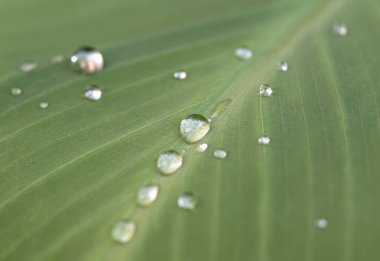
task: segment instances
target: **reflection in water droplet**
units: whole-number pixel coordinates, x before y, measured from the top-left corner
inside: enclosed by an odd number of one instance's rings
[[[136,223],[132,221],[118,221],[114,226],[112,230],[112,237],[116,242],[121,243],[128,243],[134,236],[136,232]]]
[[[213,152],[214,157],[221,159],[225,159],[227,156],[227,152],[225,150],[217,149]]]
[[[315,222],[315,226],[320,229],[324,229],[327,228],[328,224],[328,221],[326,219],[322,218],[321,219],[317,219]]]
[[[203,116],[199,114],[192,114],[183,119],[180,124],[180,133],[187,143],[194,143],[202,139],[209,132],[210,128],[210,124],[208,119]]]
[[[11,90],[11,94],[14,96],[18,96],[22,94],[22,90],[19,88],[12,88]]]
[[[150,205],[157,199],[159,192],[159,186],[157,185],[147,185],[140,188],[137,195],[137,201],[140,206],[146,206]]]
[[[279,71],[284,72],[288,71],[288,63],[286,62],[280,62],[278,65]]]
[[[60,63],[64,61],[64,56],[62,55],[56,55],[51,58],[51,63],[54,64]]]
[[[176,71],[173,75],[174,78],[181,80],[183,80],[187,78],[187,73],[183,70],[178,70],[180,71]]]
[[[48,108],[49,105],[48,102],[44,101],[40,103],[39,106],[41,109],[45,109]]]
[[[263,136],[259,138],[258,141],[261,145],[262,144],[266,145],[270,143],[270,138],[266,136]]]
[[[159,155],[157,162],[157,166],[160,172],[165,175],[172,174],[178,170],[182,165],[183,161],[183,157],[177,152],[173,150],[169,150]]]
[[[251,49],[244,47],[240,47],[242,48],[237,48],[235,51],[235,56],[241,59],[246,60],[250,59],[251,58],[253,53]]]
[[[213,112],[210,120],[211,120],[217,117],[224,112],[228,108],[232,101],[232,99],[226,99],[217,103],[213,110]]]
[[[334,24],[332,29],[335,34],[342,37],[346,36],[348,34],[348,30],[345,24],[335,23],[337,24]]]
[[[37,68],[37,64],[35,62],[31,61],[27,61],[23,63],[20,67],[21,71],[26,72],[28,72],[32,71]]]
[[[189,210],[194,210],[198,202],[197,198],[190,192],[187,192],[178,197],[177,202],[178,206],[182,209]]]
[[[97,72],[103,69],[104,63],[102,54],[96,49],[92,47],[82,47],[77,50],[71,57],[71,63],[82,72],[86,74],[92,74]]]
[[[89,86],[85,92],[84,96],[88,99],[90,100],[97,101],[101,98],[102,94],[101,88],[100,90],[96,85],[91,85],[93,86]]]
[[[272,95],[273,91],[271,87],[267,84],[264,84],[260,86],[260,95],[264,97],[268,97]]]
[[[203,144],[199,144],[196,150],[196,151],[201,153],[202,152],[206,151],[208,147],[208,144],[206,143],[201,143]]]

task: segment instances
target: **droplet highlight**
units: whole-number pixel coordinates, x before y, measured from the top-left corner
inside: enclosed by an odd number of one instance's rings
[[[49,105],[48,102],[44,101],[42,102],[40,102],[39,106],[41,109],[45,109],[48,108]]]
[[[178,152],[173,150],[169,150],[160,154],[157,161],[157,167],[162,174],[167,175],[175,173],[182,165],[183,163],[183,158]]]
[[[77,50],[70,58],[71,62],[77,69],[83,73],[88,74],[92,74],[100,71],[103,69],[104,65],[103,55],[95,48],[86,46],[87,47],[82,47]]]
[[[278,67],[279,71],[283,72],[287,72],[288,70],[288,63],[283,61],[281,62],[279,62]]]
[[[346,25],[341,23],[337,23],[333,25],[332,30],[334,34],[342,37],[346,36],[348,34],[348,30]]]
[[[214,150],[213,154],[215,158],[224,159],[227,157],[227,152],[225,150],[219,149],[215,149],[217,150]]]
[[[93,101],[97,101],[101,99],[102,95],[102,91],[95,85],[91,85],[93,86],[89,86],[86,90],[84,96],[88,99]]]
[[[147,185],[140,188],[137,194],[137,203],[141,206],[148,206],[152,204],[158,198],[159,190],[159,186],[157,185]]]
[[[181,80],[185,80],[187,77],[187,72],[183,70],[179,70],[179,71],[174,72],[173,77],[176,79]]]
[[[268,97],[272,95],[273,91],[271,87],[269,86],[271,85],[265,84],[264,84],[260,86],[259,91],[260,95],[264,97]]]
[[[201,143],[203,144],[199,144],[197,147],[196,151],[200,153],[205,152],[207,150],[208,146],[208,144],[206,143]]]
[[[263,136],[259,138],[258,141],[259,144],[268,145],[270,142],[270,138],[267,136]]]
[[[10,91],[13,96],[18,96],[22,94],[22,90],[19,88],[15,88],[17,87],[13,88],[12,87],[11,91]]]
[[[22,63],[20,67],[20,70],[24,72],[28,72],[32,71],[37,68],[37,63],[36,63],[33,61],[27,61],[23,63]]]
[[[326,229],[328,225],[328,221],[326,219],[322,218],[318,219],[315,222],[315,226],[320,229]]]
[[[241,59],[246,60],[250,59],[251,58],[253,54],[252,50],[246,47],[240,47],[235,50],[235,56]]]
[[[209,120],[205,117],[199,114],[192,114],[183,119],[180,124],[180,133],[187,143],[194,143],[200,140],[206,136],[210,129],[210,124]]]
[[[186,192],[178,197],[177,202],[178,207],[185,210],[194,210],[198,203],[198,199],[190,192]]]
[[[120,221],[115,224],[112,230],[112,238],[117,242],[123,244],[127,243],[132,240],[136,232],[137,227],[135,222],[128,220],[126,221]]]

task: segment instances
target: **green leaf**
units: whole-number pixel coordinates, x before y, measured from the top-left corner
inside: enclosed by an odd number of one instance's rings
[[[212,260],[267,261],[321,260],[372,261],[379,257],[378,244],[380,236],[379,185],[380,129],[380,37],[378,27],[380,20],[380,2],[376,0],[211,0],[173,1],[134,0],[92,1],[5,0],[0,5],[0,260],[14,261],[25,260],[135,260],[208,261]],[[106,67],[101,73],[89,76],[77,74],[67,62],[52,65],[49,58],[60,53],[66,57],[83,44],[95,45],[105,55]],[[212,122],[211,130],[203,140],[210,146],[205,153],[196,153],[196,145],[188,145],[179,134],[180,120],[193,113],[211,117],[216,109],[218,115]],[[185,151],[182,169],[170,176],[161,176],[156,166],[157,155],[166,150]],[[133,219],[138,227],[132,241],[125,245],[116,244],[111,237],[112,226],[121,219]],[[137,190],[145,184],[158,184],[161,190],[157,201],[150,207],[137,207]],[[192,212],[177,207],[177,196],[188,191],[196,195],[199,203]],[[98,84],[103,91],[102,99],[96,103],[86,100],[82,94],[88,84]],[[233,53],[240,45],[253,49],[253,57],[248,60],[237,59]],[[346,37],[335,36],[330,29],[337,22],[345,23],[350,31]],[[28,73],[21,72],[18,68],[26,58],[38,62],[38,68]],[[260,84],[270,84],[274,91],[272,97],[260,97]],[[187,70],[188,79],[181,81],[172,78],[177,69]],[[227,158],[223,160],[212,157],[215,149],[227,150]],[[276,64],[281,61],[289,62],[289,72],[279,72]],[[321,217],[328,221],[327,229],[318,229],[315,223]],[[263,135],[271,137],[270,145],[259,145],[257,139]],[[12,87],[20,87],[24,93],[16,97],[9,94]],[[50,104],[45,111],[39,108],[41,100]]]

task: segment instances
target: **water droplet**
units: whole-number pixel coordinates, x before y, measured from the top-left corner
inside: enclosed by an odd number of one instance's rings
[[[23,63],[23,65],[22,63],[20,67],[21,71],[25,72],[29,72],[32,71],[37,68],[37,63],[36,63],[32,61],[27,61]]]
[[[128,221],[120,221],[115,224],[112,230],[112,237],[116,242],[121,243],[127,243],[132,240],[136,232],[136,223],[132,221],[126,220]]]
[[[335,34],[342,37],[346,36],[348,34],[348,30],[345,24],[339,23],[335,23],[337,24],[334,24],[332,29]]]
[[[101,88],[100,90],[96,85],[91,85],[93,86],[89,86],[85,92],[84,96],[88,99],[90,100],[97,101],[101,98],[102,94]]]
[[[322,218],[321,219],[317,219],[315,222],[315,226],[320,229],[324,229],[327,228],[328,224],[328,221],[326,219]]]
[[[180,70],[178,71],[177,71],[173,74],[174,78],[181,80],[185,80],[187,78],[187,74],[184,70]]]
[[[15,88],[17,87],[11,89],[11,94],[14,96],[18,96],[22,94],[22,90],[19,88]]]
[[[196,151],[201,153],[202,152],[206,151],[208,147],[208,144],[206,143],[201,143],[203,144],[199,144],[196,150]]]
[[[210,123],[208,119],[203,116],[199,114],[192,114],[183,119],[180,124],[180,133],[187,143],[194,143],[202,139],[209,132],[210,128]]]
[[[241,59],[246,60],[247,60],[251,58],[253,53],[251,49],[244,47],[240,47],[235,50],[235,56]]]
[[[56,55],[51,58],[51,63],[54,64],[60,63],[64,61],[64,59],[65,59],[63,55]]]
[[[225,150],[219,149],[215,149],[213,153],[214,157],[221,159],[225,159],[227,156],[227,152]]]
[[[159,191],[159,186],[157,185],[147,185],[140,188],[137,194],[137,201],[140,206],[146,206],[150,205],[157,199]]]
[[[264,97],[268,97],[272,95],[273,91],[271,87],[267,84],[264,84],[260,86],[260,95]]]
[[[39,106],[41,109],[45,109],[48,108],[49,105],[48,102],[44,101],[42,102],[40,102]]]
[[[278,64],[279,71],[284,72],[288,71],[288,63],[283,61]]]
[[[157,162],[157,166],[160,172],[165,175],[172,174],[178,170],[182,165],[183,161],[183,157],[177,152],[172,150],[169,150],[159,155]]]
[[[258,141],[261,145],[262,144],[266,145],[270,143],[270,138],[266,136],[263,136],[259,138]]]
[[[210,121],[215,118],[217,117],[224,112],[228,108],[232,101],[232,99],[226,99],[217,103],[213,110],[213,111]]]
[[[189,210],[194,210],[198,202],[197,198],[190,192],[186,192],[178,197],[177,202],[178,206],[182,209]]]
[[[104,63],[102,54],[96,49],[92,47],[82,47],[77,50],[71,57],[71,63],[82,72],[86,74],[92,74],[97,72],[103,69]]]

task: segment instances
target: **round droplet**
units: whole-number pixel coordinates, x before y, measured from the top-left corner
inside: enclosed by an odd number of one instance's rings
[[[56,55],[51,58],[51,62],[52,64],[56,64],[60,63],[64,61],[64,56],[62,55]]]
[[[197,198],[190,192],[186,192],[178,197],[177,202],[178,206],[182,209],[189,210],[194,210],[198,202]]]
[[[197,152],[201,153],[206,151],[208,147],[208,144],[206,143],[201,143],[203,144],[199,144],[196,150]]]
[[[241,59],[246,60],[247,60],[251,58],[253,53],[251,49],[244,47],[240,47],[235,50],[235,56]]]
[[[132,240],[136,232],[136,223],[128,220],[129,221],[120,221],[115,224],[112,230],[112,237],[116,242],[121,243],[127,243]]]
[[[18,96],[22,94],[22,90],[19,88],[12,88],[11,90],[11,94],[14,96]]]
[[[140,206],[146,206],[150,205],[157,199],[159,192],[159,186],[157,185],[147,185],[140,188],[137,194],[137,201]]]
[[[89,86],[85,92],[84,96],[88,99],[90,100],[97,101],[101,99],[102,93],[101,89],[100,89],[95,85],[91,85],[93,86]]]
[[[180,124],[180,133],[187,143],[194,143],[200,140],[205,137],[205,135],[209,132],[210,128],[210,123],[208,119],[203,116],[199,114],[192,114],[183,119]]]
[[[268,84],[264,84],[260,86],[260,90],[259,91],[261,96],[266,97],[268,97],[272,95],[273,91],[271,87]]]
[[[278,64],[279,71],[284,72],[288,71],[288,63],[283,61]]]
[[[348,34],[348,30],[345,24],[339,23],[337,23],[333,25],[332,29],[333,33],[339,36],[343,37],[347,35]]]
[[[181,70],[174,72],[173,77],[179,80],[185,80],[187,78],[187,74],[184,70]]]
[[[225,159],[227,156],[227,152],[225,150],[219,149],[215,149],[213,153],[214,157],[221,159]]]
[[[183,157],[177,152],[173,150],[169,150],[159,155],[157,162],[157,166],[160,172],[165,175],[172,174],[178,170],[182,165],[183,161]]]
[[[266,145],[270,143],[270,138],[266,136],[263,136],[258,139],[258,143],[265,145]]]
[[[328,224],[328,221],[326,219],[322,218],[321,219],[317,219],[315,222],[315,226],[320,229],[324,229],[327,228]]]
[[[71,57],[71,63],[82,72],[86,74],[92,74],[97,72],[103,69],[104,63],[102,54],[96,49],[92,47],[82,47],[77,50]]]
[[[22,64],[21,65],[20,67],[21,71],[25,72],[29,72],[32,71],[37,68],[37,63],[36,63],[33,61],[27,61]]]
[[[44,101],[42,102],[40,102],[39,106],[41,109],[45,109],[48,108],[49,105],[48,102]]]

